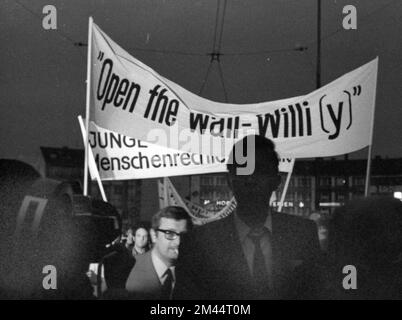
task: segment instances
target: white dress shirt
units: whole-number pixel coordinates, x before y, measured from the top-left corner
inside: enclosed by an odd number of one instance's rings
[[[168,268],[171,270],[172,274],[172,292],[174,288],[176,280],[175,271],[175,266],[168,267],[159,257],[155,252],[156,251],[152,250],[151,255],[152,262],[153,264],[161,284],[162,285],[163,285],[167,277],[167,276],[166,272]]]

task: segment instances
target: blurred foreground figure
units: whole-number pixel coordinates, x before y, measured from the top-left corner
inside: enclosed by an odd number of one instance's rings
[[[133,248],[134,244],[134,233],[132,228],[129,228],[126,232],[125,242],[125,246],[130,252]],[[122,239],[122,242],[124,242],[124,239]]]
[[[402,202],[396,199],[388,197],[372,197],[353,201],[335,212],[329,226],[329,238],[328,249],[329,259],[325,275],[326,285],[320,298],[329,299],[402,299]],[[357,272],[346,271],[342,272],[345,266],[352,266]]]
[[[167,300],[172,299],[176,288],[176,284],[180,276],[176,271],[176,264],[181,248],[182,239],[183,235],[191,229],[192,225],[190,217],[183,208],[175,206],[169,206],[161,210],[153,216],[152,221],[151,237],[153,244],[153,248],[149,251],[140,255],[136,255],[136,261],[135,265],[131,271],[126,283],[126,288],[130,295],[130,298],[137,299],[160,299]]]
[[[121,292],[125,290],[126,281],[136,261],[136,256],[145,253],[148,249],[148,232],[146,228],[142,226],[139,226],[135,228],[130,228],[131,232],[127,232],[128,238],[126,242],[122,242],[117,239],[107,255],[103,257],[102,262],[104,269],[105,278],[107,287],[107,291],[102,296],[103,299],[112,299],[125,298],[121,296]],[[127,245],[127,242],[131,243],[131,247]]]
[[[37,172],[27,164],[14,160],[2,160],[0,162],[0,183],[1,215],[0,234],[1,238],[0,291],[1,298],[8,299],[93,299],[93,289],[86,274],[90,263],[98,260],[103,246],[116,236],[114,232],[118,214],[110,219],[104,212],[107,204],[101,201],[82,196],[82,191],[79,184],[74,182],[62,182],[51,179],[41,178]]]
[[[28,296],[27,292],[21,292],[21,288],[23,288],[23,284],[19,281],[15,270],[20,269],[22,264],[18,263],[13,263],[16,259],[14,258],[15,242],[13,238],[17,224],[17,214],[27,191],[33,183],[41,175],[31,166],[18,160],[10,159],[0,159],[0,258],[0,299],[16,299]]]
[[[188,239],[183,239],[183,248],[179,266],[186,275],[188,280],[182,283],[185,287],[178,289],[178,298],[185,299],[264,299],[301,298],[293,295],[296,289],[300,292],[307,292],[298,288],[299,284],[294,282],[293,271],[302,264],[308,264],[319,258],[320,254],[317,229],[313,221],[281,213],[273,212],[269,206],[270,197],[280,184],[280,177],[278,173],[278,156],[275,151],[273,142],[261,136],[248,136],[236,143],[231,153],[227,166],[229,183],[237,202],[236,212],[228,217],[195,229]]]

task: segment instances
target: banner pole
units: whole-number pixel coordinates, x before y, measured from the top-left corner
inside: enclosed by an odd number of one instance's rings
[[[157,181],[158,187],[159,205],[159,209],[163,209],[164,205],[164,195],[165,197],[164,186],[163,179],[160,179],[160,177]]]
[[[169,206],[169,195],[168,186],[169,188],[168,183],[168,179],[167,177],[163,177],[164,193],[164,203],[165,207]]]
[[[369,146],[368,153],[367,166],[366,171],[365,188],[365,197],[368,197],[369,193],[370,179],[371,163],[372,151],[372,141]]]
[[[179,206],[183,207],[189,215],[193,218],[195,218],[192,214],[191,210],[190,210],[181,197],[175,188],[169,177],[165,177],[164,179],[166,179],[166,183],[170,188],[175,200],[177,201]],[[170,196],[169,193],[168,196]],[[169,206],[169,203],[168,204]]]
[[[378,58],[377,56],[377,61],[375,78],[374,99],[374,104],[372,114],[371,124],[370,131],[370,142],[368,150],[367,168],[366,170],[365,191],[365,197],[369,196],[370,179],[371,173],[370,175],[371,169],[372,148],[373,141],[374,121],[375,115],[376,95],[377,82],[378,68]]]
[[[280,204],[279,202],[278,212],[281,212],[282,210],[283,205],[287,191],[289,184],[290,180],[293,170],[295,162],[295,158],[293,158],[292,161],[291,165],[291,169],[288,173],[285,184],[283,191],[281,195]]]
[[[92,177],[94,177],[97,181],[98,185],[103,201],[107,202],[107,199],[103,186],[95,160],[93,156],[92,149],[89,149],[88,158],[88,166]],[[79,115],[78,118],[85,145],[85,141],[86,137],[88,141],[88,136],[86,133],[84,124],[81,115]]]
[[[88,196],[88,166],[89,144],[89,118],[90,108],[91,74],[91,65],[92,43],[92,32],[93,18],[89,16],[88,31],[88,39],[87,62],[87,68],[86,91],[86,105],[85,128],[86,137],[85,142],[85,153],[84,176],[84,185],[83,192],[84,196]]]

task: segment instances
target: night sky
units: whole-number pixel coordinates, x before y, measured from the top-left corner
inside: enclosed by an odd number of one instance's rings
[[[82,140],[76,116],[85,112],[86,47],[73,45],[77,42],[87,43],[88,16],[92,15],[96,24],[123,48],[163,76],[208,99],[225,102],[225,92],[230,103],[251,103],[281,99],[306,94],[316,88],[317,0],[228,0],[224,11],[222,0],[217,20],[217,0],[202,1],[188,0],[64,0],[1,0],[0,5],[0,109],[0,158],[17,158],[35,165],[40,155],[39,146],[83,148]],[[373,148],[373,155],[402,157],[402,94],[402,1],[383,0],[345,1],[322,1],[322,29],[321,76],[323,85],[379,56],[379,68]],[[42,8],[49,3],[57,8],[57,30],[45,30],[42,26]],[[357,10],[357,30],[344,30],[342,26],[343,15],[342,10],[345,5],[354,5]],[[219,64],[214,61],[206,78],[215,39],[215,49],[219,48],[222,55],[220,59],[224,87],[219,74]],[[364,157],[367,151],[356,152],[352,157]],[[294,49],[307,46],[304,51]]]

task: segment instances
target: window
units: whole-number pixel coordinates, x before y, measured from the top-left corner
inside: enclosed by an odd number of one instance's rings
[[[123,187],[119,185],[115,185],[117,186],[114,186],[114,192],[116,195],[120,195],[123,194]]]
[[[353,177],[352,180],[354,186],[361,186],[365,184],[365,179],[362,177]]]
[[[302,201],[302,202],[306,201],[310,201],[310,193],[306,193],[306,192],[301,193],[299,192],[297,197],[297,201]]]
[[[218,177],[217,178],[217,185],[221,185],[223,186],[227,185],[227,182],[226,177],[220,176]]]
[[[288,192],[285,197],[287,199],[285,200],[293,201],[295,198],[295,194],[293,193]],[[277,199],[280,200],[280,197]]]
[[[104,185],[103,188],[104,186],[104,190],[106,194],[109,194],[110,192],[110,185]]]
[[[336,196],[336,200],[340,202],[344,202],[347,198],[347,196],[345,194],[341,193],[337,193]]]
[[[320,186],[331,186],[331,177],[320,177],[319,182]]]
[[[201,177],[201,184],[204,185],[213,185],[214,183],[214,178],[209,176],[205,176]]]
[[[330,201],[331,198],[330,193],[326,192],[322,192],[320,195],[320,201]]]
[[[346,178],[342,177],[337,177],[335,180],[336,187],[337,186],[342,186],[346,185]]]
[[[311,185],[311,179],[307,177],[300,177],[298,183],[299,181],[299,186],[304,187],[310,187]]]
[[[297,178],[292,177],[289,182],[288,188],[289,187],[294,187],[295,185],[295,179]],[[283,183],[285,183],[286,179],[287,178],[281,180],[283,180]]]

